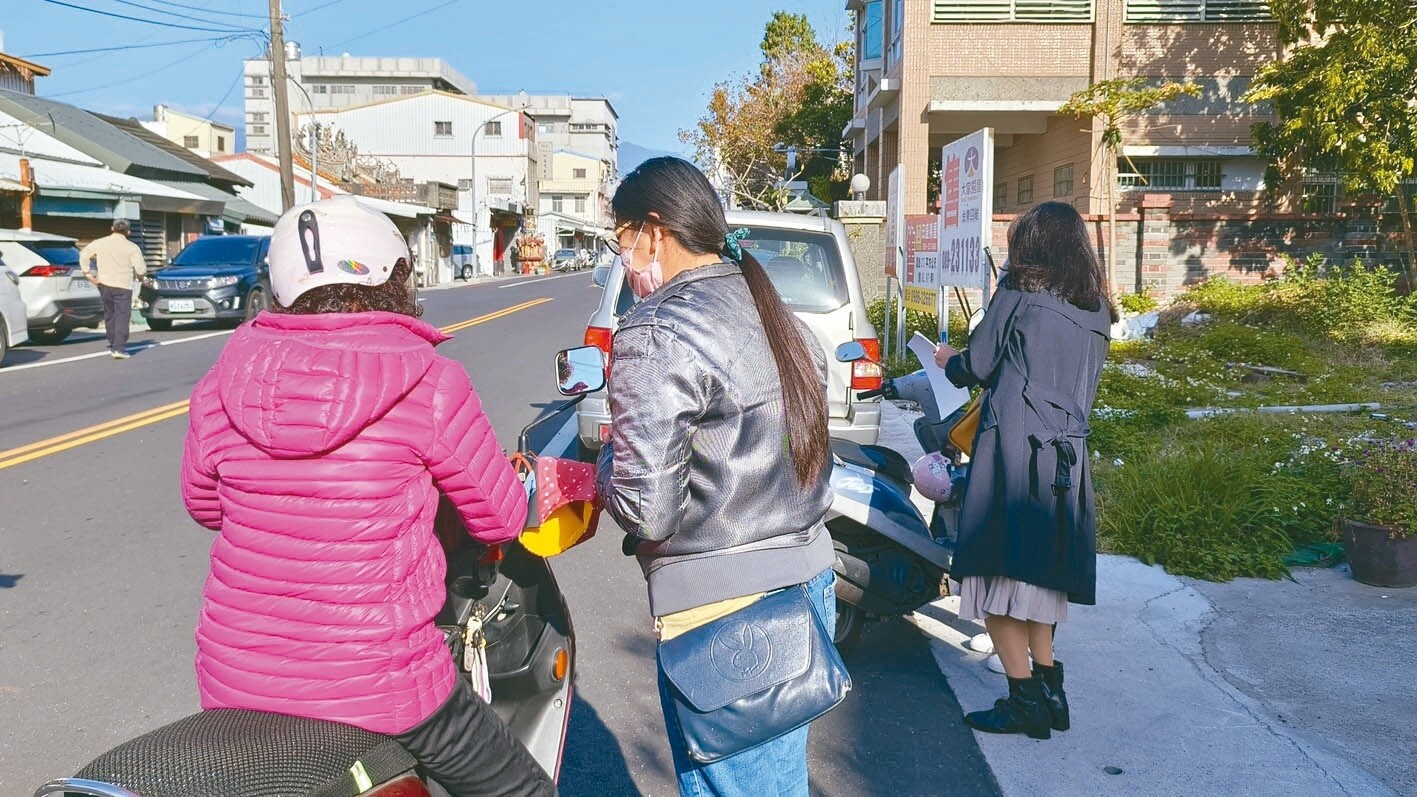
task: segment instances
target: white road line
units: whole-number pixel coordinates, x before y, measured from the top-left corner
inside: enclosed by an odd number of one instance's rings
[[[102,351],[55,360],[44,360],[32,363],[5,367],[0,374],[5,374],[28,369],[51,366],[97,358],[106,358],[111,356],[108,351]],[[176,339],[149,343],[127,347],[126,351],[130,354],[161,346],[177,345],[232,334],[233,330],[225,330]]]
[[[504,289],[520,287],[525,285],[575,276],[584,276],[583,272],[571,272],[554,276],[544,277],[539,277],[505,285],[498,286],[499,289]]]

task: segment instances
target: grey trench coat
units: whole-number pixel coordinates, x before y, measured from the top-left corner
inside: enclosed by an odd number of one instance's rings
[[[951,575],[956,579],[972,576],[1003,576],[1066,593],[1071,603],[1095,604],[1096,559],[1095,548],[1096,511],[1087,445],[1088,423],[1110,338],[1110,314],[1106,306],[1087,312],[1046,292],[1024,292],[1001,287],[969,341],[968,348],[948,361],[945,373],[956,386],[984,385],[988,390],[982,407],[970,473],[960,509],[959,533]]]

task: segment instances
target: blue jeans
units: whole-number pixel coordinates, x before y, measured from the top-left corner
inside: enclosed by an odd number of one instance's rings
[[[658,673],[659,693],[680,793],[686,797],[806,797],[808,793],[807,748],[809,726],[805,726],[773,740],[709,764],[696,763],[689,756],[673,709],[665,675],[660,667]],[[806,586],[814,608],[830,635],[835,625],[834,571],[828,569],[808,582]]]

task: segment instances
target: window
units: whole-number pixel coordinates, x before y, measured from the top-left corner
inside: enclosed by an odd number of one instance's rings
[[[512,178],[508,177],[496,177],[487,179],[488,194],[501,195],[510,195],[512,192]]]
[[[1068,197],[1072,195],[1074,186],[1074,168],[1073,164],[1066,164],[1066,165],[1055,168],[1053,194],[1054,197]]]
[[[449,137],[453,135],[453,123],[450,121],[434,121],[435,128],[434,135],[438,137]]]
[[[1033,177],[1031,176],[1020,177],[1017,182],[1017,203],[1021,205],[1030,205],[1033,201]]]
[[[226,140],[225,136],[218,136],[217,141],[216,152],[226,152]]]
[[[862,17],[861,36],[861,60],[876,60],[881,58],[883,54],[884,24],[884,3],[880,0],[875,0],[866,3]]]
[[[327,94],[329,89],[328,84],[319,83],[310,85],[310,92],[313,94]]]
[[[577,196],[574,200],[574,212],[579,215],[585,214],[587,209],[587,198],[583,196]]]
[[[1004,181],[995,184],[994,189],[992,206],[995,212],[1001,212],[1007,205],[1007,189],[1008,183]]]
[[[564,201],[562,196],[555,195],[551,197],[551,202],[552,212],[559,213],[564,212]]]
[[[608,126],[597,123],[573,123],[569,125],[571,132],[600,132],[608,129]]]
[[[266,81],[265,76],[253,75],[255,76],[250,76],[249,85],[256,86],[265,85]]]
[[[350,84],[333,84],[329,86],[329,93],[339,95],[352,95],[357,93],[357,87]]]
[[[581,180],[582,179],[586,179],[587,175],[587,170],[584,168],[577,168],[573,170],[573,179]]]
[[[499,119],[498,121],[490,121],[484,124],[484,134],[489,137],[498,137],[502,136],[502,123]]]
[[[1118,186],[1124,189],[1141,189],[1183,191],[1211,191],[1220,189],[1222,177],[1221,164],[1219,160],[1196,160],[1139,158],[1119,163]]]
[[[457,184],[459,191],[470,191],[472,186],[472,180],[468,178],[459,178]]]
[[[266,92],[264,88],[252,88],[250,91],[249,96],[253,98],[266,98]]]
[[[932,21],[937,24],[993,23],[1010,22],[1054,23],[1091,23],[1094,19],[1094,0],[934,0]],[[1153,0],[1159,3],[1169,3],[1171,0]]]
[[[250,112],[248,115],[248,122],[255,123],[265,122],[267,119],[267,112]]]
[[[1272,19],[1267,0],[1127,0],[1125,22],[1132,23],[1231,22],[1236,21],[1267,21]]]
[[[885,67],[888,73],[895,64],[900,62],[903,56],[903,36],[905,19],[904,8],[904,0],[893,0],[889,27],[891,32],[890,37],[891,43],[886,54]]]
[[[405,85],[401,87],[401,93],[406,95],[419,93],[424,90],[424,87],[417,85]]]
[[[194,149],[200,146],[200,138],[195,135],[183,135],[183,147],[190,149]]]
[[[372,88],[375,95],[384,96],[395,95],[400,92],[400,87],[396,85],[376,85]]]
[[[253,135],[266,135],[267,129],[265,125],[251,125],[248,132]]]
[[[1311,175],[1304,178],[1301,190],[1301,208],[1304,213],[1325,214],[1332,214],[1337,212],[1340,194],[1338,180],[1335,176]]]

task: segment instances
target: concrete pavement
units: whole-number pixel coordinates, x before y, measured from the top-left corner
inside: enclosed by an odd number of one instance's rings
[[[1385,590],[1354,582],[1344,566],[1327,570],[1295,570],[1293,581],[1240,580],[1223,585],[1174,577],[1126,556],[1099,556],[1098,605],[1070,607],[1070,620],[1058,629],[1057,656],[1065,662],[1073,728],[1046,741],[975,733],[1004,795],[1417,795],[1417,689],[1411,676],[1417,656],[1417,589]],[[985,657],[963,644],[983,626],[957,618],[958,596],[928,604],[911,618],[929,638],[936,660],[965,711],[987,708],[1007,690],[1004,677],[985,668]],[[921,452],[909,425],[917,415],[886,404],[881,441],[912,459]]]

